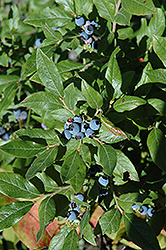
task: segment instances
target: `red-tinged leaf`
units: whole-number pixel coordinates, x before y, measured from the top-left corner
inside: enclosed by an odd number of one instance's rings
[[[104,210],[99,206],[98,205],[92,214],[91,217],[89,221],[95,228],[97,224],[99,219],[102,215],[104,212]]]
[[[103,115],[99,115],[99,117],[101,121],[101,126],[99,134],[100,136],[100,140],[105,142],[108,143],[116,143],[125,139],[127,139],[127,136],[121,129],[117,128],[108,120]]]
[[[17,200],[13,198],[11,198],[0,193],[0,206],[3,206],[11,203]]]
[[[57,234],[58,232],[59,225],[57,220],[55,218],[54,221],[47,226],[42,237],[38,243],[37,245],[36,241],[37,233],[38,232],[40,227],[39,222],[38,207],[39,209],[40,202],[37,202],[32,208],[17,224],[13,226],[14,231],[19,239],[29,248],[32,249],[39,250],[47,246],[49,246],[49,244],[53,236]]]

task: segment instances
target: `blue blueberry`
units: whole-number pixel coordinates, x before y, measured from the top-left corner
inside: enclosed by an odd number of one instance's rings
[[[72,124],[72,122],[67,121],[64,125],[64,129],[69,129]]]
[[[68,140],[70,140],[72,136],[73,135],[69,132],[70,131],[66,129],[62,132],[62,136]]]
[[[135,204],[135,202],[132,206],[132,209],[135,210],[140,208],[140,206]]]
[[[85,28],[85,33],[88,35],[92,35],[94,31],[94,27],[91,25],[87,25]]]
[[[148,209],[147,213],[149,217],[150,217],[154,216],[152,215],[157,211],[152,207]]]
[[[96,119],[92,119],[89,124],[89,127],[93,130],[98,130],[100,128],[101,124],[100,120]]]
[[[73,122],[69,127],[69,130],[71,134],[75,135],[79,133],[80,131],[80,125],[76,123]]]
[[[147,206],[143,205],[139,208],[139,213],[142,215],[146,215],[148,211],[148,210]]]
[[[79,16],[78,15],[75,19],[75,23],[77,26],[81,26],[84,25],[85,21],[83,17]]]
[[[0,136],[4,134],[5,134],[5,129],[2,127],[0,127]]]
[[[86,32],[81,32],[80,35],[80,39],[85,42],[88,38],[89,37],[88,34],[84,33]]]
[[[94,49],[98,49],[98,41],[94,41],[92,44],[92,48]]]
[[[77,206],[76,202],[74,201],[72,201],[70,205],[72,209],[73,210],[78,212],[78,214],[80,210],[80,206]]]
[[[47,129],[47,125],[43,123],[41,123],[41,125],[42,129],[46,130]]]
[[[84,195],[80,193],[78,193],[75,195],[75,199],[76,198],[81,201],[84,201]]]
[[[26,120],[28,115],[26,111],[22,111],[21,114],[21,118],[22,120]]]
[[[100,176],[98,180],[99,184],[103,186],[107,186],[109,182],[108,176],[104,175],[102,176]]]
[[[73,122],[80,123],[82,123],[82,117],[80,116],[76,116],[73,118]]]
[[[108,190],[106,189],[101,189],[99,193],[99,196],[98,203],[102,202],[102,200],[104,200],[108,194]]]
[[[21,110],[19,108],[18,110],[14,110],[13,112],[16,116],[16,120],[18,120],[20,118],[21,114]]]
[[[42,43],[42,41],[39,37],[37,40],[36,38],[35,44],[37,47],[41,47]]]
[[[84,123],[81,123],[81,132],[85,133],[86,129],[90,128],[89,127],[89,126],[86,122],[82,122]]]
[[[50,27],[50,29],[55,30],[59,29],[57,28],[59,27]]]
[[[82,140],[84,137],[84,133],[80,132],[76,134],[75,133],[74,138],[77,140]]]
[[[98,23],[97,23],[94,21],[93,20],[90,24],[96,28],[98,28]]]
[[[1,139],[2,137],[2,140],[6,141],[9,140],[9,134],[8,133],[4,133],[6,134],[2,135]]]
[[[76,218],[76,212],[73,210],[69,210],[71,211],[68,211],[66,215],[69,221],[71,222],[75,220]]]
[[[92,138],[95,136],[95,132],[90,128],[89,128],[85,131],[85,136],[88,138],[94,139]]]

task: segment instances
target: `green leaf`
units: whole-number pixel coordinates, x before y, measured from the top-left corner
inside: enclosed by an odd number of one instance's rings
[[[67,227],[67,225],[65,225],[60,231],[60,232],[53,237],[49,245],[49,250],[61,250],[63,246],[64,242],[65,239],[68,234],[71,230],[71,227]]]
[[[75,177],[79,169],[79,168],[83,167],[84,163],[77,150],[73,152],[64,160],[64,161],[62,165],[61,172],[61,177],[63,181],[64,182],[71,179]]]
[[[115,21],[120,25],[127,26],[125,25],[130,25],[130,20],[132,16],[132,15],[128,13],[125,9],[121,8],[118,12],[116,16],[115,17]]]
[[[74,1],[72,0],[56,0],[56,4],[57,2],[58,4],[63,6],[64,10],[71,13],[75,13]]]
[[[124,217],[124,222],[126,230],[127,233],[131,241],[132,241],[137,245],[141,247],[142,249],[147,250],[160,250],[159,244],[156,237],[155,236],[154,232],[151,229],[149,225],[145,221],[140,218],[139,218],[133,214],[125,214]]]
[[[40,154],[39,155],[33,162],[29,168],[26,174],[26,177],[28,180],[34,177],[38,171],[43,171],[48,167],[53,164],[54,161],[57,155],[58,149],[59,148],[55,146],[45,150],[45,151]]]
[[[85,100],[84,96],[82,95],[81,91],[76,88],[72,82],[71,84],[70,84],[65,88],[64,93],[64,101],[68,108],[72,109],[73,111],[77,103],[77,101],[81,100]]]
[[[120,212],[116,209],[112,209],[106,212],[100,217],[99,222],[100,225],[102,230],[102,234],[112,234],[118,231],[120,224],[121,220],[121,216]]]
[[[154,232],[156,236],[160,234],[161,231],[164,226],[166,217],[165,209],[162,209],[160,210],[155,213],[154,214],[150,219],[148,222],[149,225]]]
[[[3,111],[8,108],[8,107],[12,102],[15,96],[15,95],[18,85],[17,83],[10,83],[8,87],[5,90],[3,94],[4,98],[3,96],[3,99],[1,99],[0,106],[0,116],[1,116]]]
[[[165,102],[162,100],[155,98],[150,98],[152,99],[148,99],[148,103],[154,107],[159,113],[161,116],[166,116],[166,102]]]
[[[93,2],[96,7],[98,11],[100,16],[107,20],[111,22],[114,20],[115,10],[115,5],[113,2],[112,4],[110,0],[93,0]]]
[[[141,86],[149,82],[151,82],[151,80],[149,76],[148,77],[148,72],[152,70],[153,72],[151,64],[150,63],[149,61],[143,70],[143,72],[140,80],[135,87],[135,89],[136,89]]]
[[[109,145],[105,145],[104,143],[104,145],[100,145],[98,152],[99,160],[99,161],[102,166],[104,171],[107,175],[111,176],[116,165],[117,158],[115,149]]]
[[[88,84],[83,80],[82,83],[81,88],[82,92],[86,99],[90,107],[94,109],[100,108],[103,104],[103,100],[101,95]]]
[[[145,72],[149,80],[149,82],[155,83],[159,83],[157,82],[161,83],[166,84],[166,69],[163,69],[162,68],[153,70],[152,69]]]
[[[14,140],[9,142],[5,144],[0,147],[1,150],[6,152],[17,157],[23,158],[27,158],[32,157],[39,153],[43,152],[46,148],[46,146],[41,145],[37,143],[30,141],[26,141],[18,139],[16,139]]]
[[[43,50],[38,49],[37,52],[37,68],[39,76],[45,87],[47,87],[48,90],[59,96],[62,96],[63,94],[63,85],[62,80],[57,68],[53,62],[41,51]]]
[[[17,174],[8,172],[0,172],[0,192],[3,194],[12,198],[21,198],[30,199],[37,198],[40,194],[39,192],[34,185],[25,179],[21,176]]]
[[[84,161],[85,162],[86,162],[90,163],[91,161],[91,153],[88,146],[84,144],[82,144],[80,150],[81,155]]]
[[[121,88],[122,82],[121,73],[116,59],[116,55],[120,50],[120,49],[118,46],[113,52],[108,63],[108,67],[106,71],[106,76],[105,74],[106,79],[107,79],[114,89],[114,92],[113,99],[116,98],[118,98],[122,93]]]
[[[119,29],[117,30],[118,36],[119,39],[123,40],[128,39],[132,39],[134,35],[133,29],[130,27],[126,27],[128,28]]]
[[[59,45],[60,41],[64,40],[63,39],[62,34],[58,31],[56,31],[52,29],[47,25],[46,24],[41,28],[43,28],[44,36],[45,34],[46,38],[42,43],[42,47],[47,46],[53,44],[54,44],[54,45],[58,43]]]
[[[145,0],[147,1],[141,0],[122,0],[122,7],[128,12],[135,15],[147,15],[155,13],[155,7],[152,0]]]
[[[154,128],[149,134],[148,136],[147,143],[148,148],[153,161],[159,168],[166,172],[166,166],[165,164],[166,160],[165,147],[166,143],[166,139],[163,133],[160,129],[156,128]]]
[[[124,176],[123,176],[126,171],[129,172],[129,176],[130,180],[137,181],[139,182],[139,179],[138,174],[134,166],[127,156],[121,151],[120,150],[116,150],[117,156],[117,160],[115,168],[113,172],[114,177],[115,176],[114,180],[114,184],[117,185],[122,185],[126,182],[122,180]]]
[[[24,20],[24,22],[37,27],[42,27],[45,23],[50,27],[56,26],[62,26],[66,25],[70,23],[72,19],[72,16],[61,8],[60,7],[56,7],[52,8],[47,7],[47,8],[39,10],[40,11],[34,12],[28,17]]]
[[[4,228],[8,228],[12,226],[18,222],[31,208],[33,205],[33,203],[32,202],[24,201],[26,202],[21,202],[17,201],[19,202],[14,202],[4,206],[0,209],[0,230],[1,232]]]
[[[36,176],[37,177],[42,181],[46,192],[55,192],[53,191],[57,190],[58,186],[56,182],[50,177],[45,173],[37,173]]]
[[[92,0],[74,0],[75,4],[75,7],[77,15],[83,15],[83,14],[87,17],[89,16],[87,15],[91,12],[92,12],[93,7],[93,3]]]
[[[89,222],[90,214],[90,210],[87,209],[83,215],[83,216],[79,225],[80,231],[80,236],[82,237],[83,230],[85,227]]]
[[[16,75],[1,75],[0,80],[0,88],[1,92],[4,91],[5,88],[8,87],[8,84],[15,83],[19,81],[19,77]]]
[[[81,166],[74,177],[70,180],[70,184],[76,193],[80,191],[79,190],[82,188],[86,175],[86,168],[85,164],[82,164]],[[82,144],[81,148],[83,146]]]
[[[70,231],[64,240],[64,244],[62,248],[62,250],[78,250],[79,241],[79,237],[75,229],[74,229]]]
[[[56,68],[57,67],[59,73],[62,74],[67,72],[71,72],[72,70],[81,69],[84,67],[82,63],[80,63],[72,61],[67,60],[63,60],[59,62],[56,64]]]
[[[160,59],[166,68],[166,39],[165,37],[161,37],[156,35],[153,35],[153,43],[152,41],[153,48],[155,52]]]
[[[120,206],[124,211],[128,213],[132,213],[133,211],[132,206],[134,202],[138,201],[139,194],[137,193],[126,193],[128,194],[123,194],[118,197],[118,202]]]
[[[84,227],[83,232],[83,238],[89,243],[94,246],[96,246],[96,243],[94,237],[95,239],[95,235],[93,233],[92,228],[89,223]]]
[[[59,109],[51,112],[51,115],[54,119],[65,123],[70,117],[73,117],[73,115],[72,111],[69,111],[68,109],[62,108],[64,109]]]
[[[113,104],[113,108],[118,112],[120,112],[129,111],[134,109],[141,105],[145,105],[146,104],[146,100],[140,98],[135,96],[124,96],[120,98]]]
[[[49,197],[45,198],[40,204],[39,209],[39,216],[40,228],[37,234],[37,241],[38,243],[41,238],[44,232],[46,227],[54,220],[56,210],[55,209],[55,204],[53,199]]]
[[[100,140],[105,142],[108,143],[115,143],[121,141],[125,139],[127,139],[127,137],[125,133],[120,129],[115,127],[111,122],[104,117],[105,116],[100,115],[99,117],[101,121],[101,126],[99,131],[100,139]]]
[[[156,8],[156,10],[151,19],[150,18],[149,27],[149,33],[152,37],[152,35],[156,35],[161,36],[163,34],[165,27],[165,18],[163,10],[160,8]]]

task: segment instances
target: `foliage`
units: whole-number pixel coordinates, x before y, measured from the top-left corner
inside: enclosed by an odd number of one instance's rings
[[[1,19],[0,62],[0,126],[2,131],[0,142],[0,229],[7,241],[7,232],[18,235],[10,238],[15,249],[19,238],[30,249],[41,249],[47,246],[49,250],[57,249],[78,249],[81,238],[95,247],[97,235],[105,235],[110,239],[115,250],[119,242],[135,249],[155,250],[166,248],[166,226],[165,222],[166,188],[166,140],[165,136],[166,130],[166,54],[165,21],[166,5],[164,1],[158,0],[135,1],[129,0],[52,0],[38,1],[33,0],[20,2],[5,0],[0,8]],[[89,124],[92,119],[97,118],[102,125],[92,138],[85,137],[80,141],[73,138],[68,140],[62,136],[65,121],[78,115]],[[81,28],[75,24],[75,17],[81,15],[87,20],[94,21],[99,25],[92,37],[99,44],[97,49],[80,39]],[[133,203],[139,206],[144,205],[155,210],[154,216],[143,215],[137,210],[132,209]],[[73,199],[77,206],[76,217],[73,221],[65,214],[70,210]],[[17,110],[27,112],[27,118],[18,118],[16,114]],[[74,196],[77,192],[84,195],[84,201]],[[3,244],[0,238],[0,247]]]

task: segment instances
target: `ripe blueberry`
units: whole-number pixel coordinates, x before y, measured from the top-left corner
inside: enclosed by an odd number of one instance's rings
[[[26,119],[28,115],[26,111],[22,111],[20,116],[22,120],[25,120]]]
[[[94,41],[92,44],[92,48],[94,49],[98,49],[98,41]]]
[[[81,201],[84,201],[84,195],[80,193],[78,193],[75,195],[75,199],[76,198]]]
[[[85,27],[85,33],[88,35],[92,35],[94,31],[94,27],[91,25],[89,25]]]
[[[98,201],[99,203],[103,201],[101,200],[104,200],[108,194],[108,190],[106,189],[101,189],[99,193],[99,197]]]
[[[79,133],[80,131],[80,125],[74,122],[69,126],[69,130],[71,134],[75,135]]]
[[[80,39],[85,42],[88,38],[88,34],[84,33],[86,32],[81,32],[80,35]]]
[[[152,215],[157,211],[152,207],[148,209],[147,213],[149,217],[150,217],[154,216]]]
[[[2,127],[0,127],[0,136],[4,134],[5,133],[5,129]]]
[[[86,122],[82,122],[84,123],[81,123],[81,132],[85,133],[86,129],[90,128],[89,127],[89,126]]]
[[[76,212],[73,210],[69,210],[71,211],[68,211],[66,215],[69,221],[71,222],[75,220],[76,218]]]
[[[75,20],[75,24],[78,26],[80,26],[84,25],[85,20],[84,19],[84,18],[80,16],[76,16]]]
[[[62,136],[68,140],[70,140],[72,136],[70,132],[68,132],[70,131],[66,129],[62,132]]]
[[[41,123],[41,128],[45,130],[47,129],[47,125],[43,123]]]
[[[132,209],[135,210],[140,208],[140,206],[139,206],[134,203],[132,206]]]
[[[96,28],[98,28],[98,23],[97,23],[94,21],[93,20],[90,24]]]
[[[78,212],[79,214],[80,207],[79,205],[78,207],[75,201],[72,201],[70,205],[72,209],[73,210]]]
[[[19,109],[15,111],[12,112],[16,115],[16,119],[17,121],[20,117],[21,115],[21,110]]]
[[[109,182],[108,176],[104,175],[102,176],[100,176],[98,180],[99,184],[103,186],[107,186]]]
[[[39,37],[35,42],[35,44],[37,47],[41,47],[42,41]]]
[[[101,124],[100,120],[96,119],[92,119],[89,124],[90,128],[93,130],[98,130],[100,128]]]
[[[75,133],[74,138],[77,140],[82,140],[84,137],[84,133],[80,132],[76,134]]]
[[[95,135],[95,133],[91,128],[87,128],[89,129],[85,130],[85,136],[88,138],[94,139],[93,138]]]
[[[82,117],[80,116],[76,116],[73,118],[73,122],[80,123],[82,123]]]
[[[142,215],[146,215],[148,211],[148,210],[147,206],[143,205],[139,208],[139,213]]]

